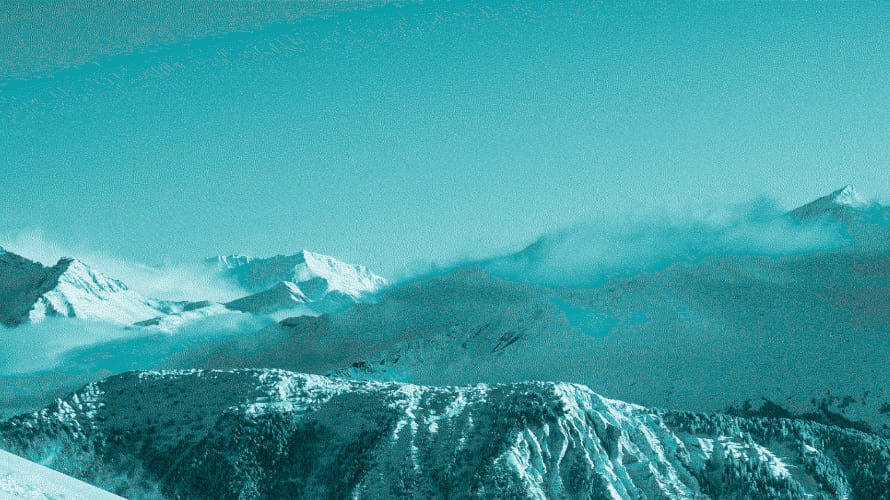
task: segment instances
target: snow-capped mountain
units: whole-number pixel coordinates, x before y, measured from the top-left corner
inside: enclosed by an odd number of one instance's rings
[[[784,418],[747,418],[654,410],[604,398],[580,385],[536,382],[465,387],[426,387],[406,384],[347,381],[274,370],[131,372],[94,383],[47,408],[0,423],[0,447],[124,496],[142,497],[150,494],[184,498],[507,497],[534,498],[801,498],[805,496],[879,498],[890,490],[890,444],[869,433]]]
[[[812,221],[818,222],[839,223],[847,236],[859,249],[880,252],[886,251],[890,246],[890,208],[867,200],[855,191],[853,187],[849,185],[790,212],[791,217],[799,221],[807,222]]]
[[[119,281],[105,276],[79,260],[71,258],[62,258],[51,268],[9,252],[1,252],[0,257],[0,322],[8,326],[15,326],[27,322],[37,322],[49,316],[82,318],[128,324],[162,314],[158,302],[143,297]]]
[[[797,218],[804,221],[822,217],[828,215],[832,215],[839,219],[843,220],[851,213],[864,210],[874,206],[856,191],[852,185],[847,185],[829,194],[791,211],[790,213]]]
[[[306,251],[290,256],[279,256],[266,259],[254,259],[242,256],[220,257],[211,261],[212,272],[219,273],[245,289],[257,292],[221,305],[195,296],[193,301],[170,302],[146,298],[119,281],[108,277],[78,259],[63,257],[54,266],[48,267],[0,248],[0,325],[15,326],[28,322],[38,322],[47,317],[65,317],[104,321],[125,325],[156,327],[165,332],[172,332],[183,325],[233,311],[281,317],[332,312],[360,302],[371,301],[387,281],[361,266],[345,264],[333,258]]]
[[[206,261],[214,270],[254,294],[225,304],[229,309],[260,314],[264,314],[305,306],[309,310],[317,313],[338,310],[352,304],[371,300],[386,284],[386,280],[372,273],[365,266],[348,264],[328,256],[304,250],[294,255],[280,255],[268,258],[254,258],[238,255],[219,257]]]
[[[606,280],[603,284],[586,288],[554,288],[497,277],[480,264],[386,289],[377,303],[362,305],[336,315],[287,319],[250,338],[223,342],[216,348],[227,355],[194,362],[207,368],[270,367],[353,378],[399,381],[435,385],[557,380],[584,384],[609,397],[651,406],[715,412],[767,401],[791,414],[890,434],[890,364],[890,346],[886,335],[890,327],[890,247],[858,246],[854,242],[842,248],[787,256],[717,255],[690,262],[678,262],[660,270]],[[851,227],[864,234],[881,225],[871,221]]]
[[[315,315],[339,311],[358,303],[374,301],[378,293],[386,284],[386,280],[372,273],[365,266],[346,264],[331,257],[303,250],[296,254],[287,256],[283,255],[267,258],[253,258],[241,255],[222,256],[206,260],[205,264],[216,277],[220,277],[248,292],[255,292],[223,304],[207,302],[190,302],[179,308],[174,304],[166,308],[163,315],[139,322],[136,326],[151,327],[167,332],[172,332],[185,325],[228,313],[237,312],[271,317],[277,319],[296,316]]]

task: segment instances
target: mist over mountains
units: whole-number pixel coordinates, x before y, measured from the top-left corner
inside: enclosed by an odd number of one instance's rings
[[[227,255],[189,266],[242,295],[222,302],[198,296],[177,300],[153,298],[72,257],[48,267],[8,251],[0,255],[0,377],[4,417],[21,414],[0,427],[0,447],[125,496],[274,497],[286,490],[297,496],[472,495],[666,497],[878,497],[890,487],[886,440],[890,434],[890,341],[890,208],[863,200],[848,186],[787,213],[764,201],[701,219],[617,223],[610,227],[579,227],[543,237],[520,252],[466,263],[392,284],[366,268],[308,251],[266,258]]]

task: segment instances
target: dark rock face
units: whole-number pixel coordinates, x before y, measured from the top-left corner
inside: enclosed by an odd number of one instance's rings
[[[0,323],[9,327],[17,326],[27,321],[28,313],[38,299],[45,293],[55,287],[61,274],[67,269],[71,261],[67,259],[62,259],[54,266],[48,267],[15,254],[3,251],[0,255],[0,300]]]

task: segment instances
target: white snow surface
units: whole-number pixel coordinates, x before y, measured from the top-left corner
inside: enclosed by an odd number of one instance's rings
[[[328,256],[304,250],[294,255],[280,255],[268,258],[253,258],[241,255],[220,256],[206,261],[220,276],[236,284],[251,294],[224,304],[231,309],[254,314],[269,315],[279,319],[292,316],[314,315],[338,311],[355,303],[374,301],[379,291],[387,284],[386,280],[372,273],[364,266],[347,264]]]
[[[219,271],[236,280],[249,291],[256,292],[263,291],[280,282],[288,282],[298,284],[319,278],[327,281],[327,292],[336,291],[354,298],[358,298],[375,293],[387,284],[385,279],[372,273],[364,266],[344,263],[332,257],[305,250],[293,255],[280,255],[268,258],[254,258],[241,255],[222,256],[211,260]],[[304,290],[300,287],[306,295],[312,295]]]
[[[61,473],[2,450],[0,450],[0,499],[93,499],[97,500],[110,499],[121,499],[118,496]]]
[[[838,205],[842,205],[855,208],[868,206],[869,202],[859,194],[852,185],[847,185],[839,190],[834,192],[830,195],[833,202]]]
[[[38,322],[49,316],[66,317],[105,321],[122,324],[129,324],[163,314],[158,308],[158,302],[144,297],[117,280],[107,277],[83,262],[73,258],[62,258],[54,266],[48,267],[12,253],[3,252],[0,256],[0,321],[9,326],[14,326],[26,322]]]
[[[109,278],[94,270],[84,263],[76,259],[71,259],[66,269],[59,277],[56,286],[39,298],[29,314],[29,319],[33,322],[39,321],[49,315],[64,316],[108,321],[121,324],[130,324],[157,316],[161,313],[153,306],[153,302],[128,288],[122,282]]]

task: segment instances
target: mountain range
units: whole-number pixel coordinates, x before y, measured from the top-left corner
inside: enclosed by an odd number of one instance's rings
[[[348,381],[275,370],[130,372],[94,383],[43,410],[11,419],[0,426],[0,438],[9,450],[130,498],[331,498],[436,497],[525,498],[842,498],[847,497],[884,498],[890,488],[890,444],[873,434],[781,418],[749,418],[654,410],[601,397],[581,385],[536,382],[466,387],[425,387],[408,384]]]
[[[696,226],[690,244],[670,247],[671,254],[625,273],[584,266],[584,248],[573,253],[571,237],[549,236],[517,253],[459,265],[439,273],[390,284],[364,268],[308,251],[262,259],[235,255],[206,260],[205,271],[245,290],[243,297],[222,304],[201,300],[174,302],[146,298],[76,260],[66,258],[50,268],[8,252],[0,253],[0,321],[12,329],[56,315],[74,323],[82,318],[175,336],[184,327],[232,312],[271,318],[264,329],[213,337],[165,358],[162,371],[131,371],[95,382],[63,399],[0,425],[0,447],[124,496],[189,498],[454,496],[640,498],[886,498],[890,487],[890,367],[890,314],[890,208],[865,201],[848,186],[787,213],[727,230]],[[560,268],[576,275],[569,286],[543,278]]]
[[[198,298],[194,301],[168,301],[143,297],[119,280],[108,277],[78,259],[64,257],[53,266],[48,267],[19,255],[0,249],[0,323],[9,327],[40,321],[47,317],[65,317],[147,327],[158,326],[169,332],[183,323],[228,311],[237,311],[255,314],[317,314],[336,311],[362,301],[373,300],[375,294],[387,281],[361,266],[349,265],[327,256],[306,251],[293,255],[259,259],[242,256],[219,257],[205,262],[207,275],[215,274],[243,288],[246,296],[223,304],[215,303]]]
[[[675,262],[657,270],[607,279],[597,286],[562,288],[499,277],[499,260],[470,264],[436,276],[422,278],[385,289],[376,302],[358,305],[339,314],[284,319],[256,335],[217,342],[189,364],[206,368],[272,367],[360,379],[387,380],[433,385],[554,380],[585,384],[610,397],[656,407],[755,414],[763,408],[890,435],[890,341],[890,255],[885,234],[887,208],[858,201],[847,187],[784,216],[801,224],[839,224],[846,244],[828,249],[787,255],[709,255],[693,260]],[[503,259],[524,258],[529,250]]]
[[[373,299],[374,295],[387,284],[386,280],[372,273],[363,266],[346,264],[328,256],[304,250],[294,255],[279,255],[271,258],[257,259],[239,255],[220,257],[208,260],[208,265],[215,266],[219,274],[254,294],[226,303],[228,309],[260,314],[297,309],[304,306],[314,313],[335,312],[353,304]]]

